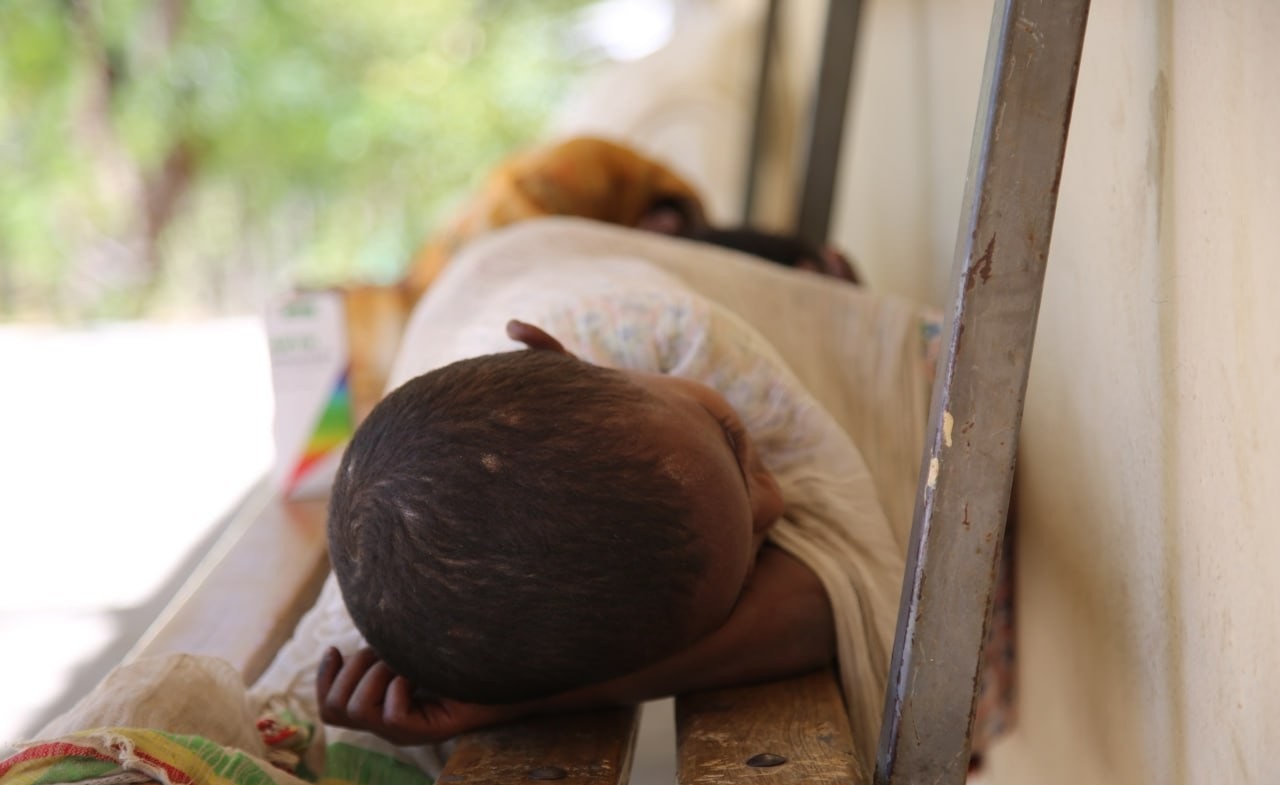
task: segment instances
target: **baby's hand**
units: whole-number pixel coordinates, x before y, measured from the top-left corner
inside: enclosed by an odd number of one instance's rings
[[[369,731],[397,745],[407,746],[441,742],[467,731],[501,722],[512,718],[504,707],[462,703],[447,699],[422,700],[414,697],[412,687],[407,679],[397,675],[368,647],[345,660],[339,651],[331,647],[321,659],[316,683],[317,699],[324,723]]]

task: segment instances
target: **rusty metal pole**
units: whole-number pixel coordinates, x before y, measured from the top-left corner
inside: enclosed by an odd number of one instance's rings
[[[877,784],[962,783],[966,777],[980,657],[1008,506],[1024,395],[1089,4],[1088,0],[999,0],[994,14],[970,160],[943,338],[945,351],[933,393],[930,428],[921,474],[875,776]]]

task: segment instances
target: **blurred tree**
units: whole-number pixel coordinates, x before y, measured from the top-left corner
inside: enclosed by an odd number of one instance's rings
[[[385,0],[370,4],[317,0],[10,0],[0,4],[0,317],[126,317],[156,310],[256,308],[270,291],[294,282],[391,281],[459,194],[502,155],[534,138],[572,78],[588,61],[587,48],[571,39],[573,15],[590,0]]]

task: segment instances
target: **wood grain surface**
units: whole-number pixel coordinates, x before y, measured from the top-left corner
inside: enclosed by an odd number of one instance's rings
[[[515,782],[528,783],[547,780],[563,785],[614,785],[628,780],[640,714],[639,706],[533,718],[520,722],[468,734],[461,737],[438,782],[442,785],[492,785]]]
[[[785,783],[838,783],[845,785],[856,782],[853,745],[845,707],[832,670],[826,670],[778,682],[695,693],[676,699],[678,781],[683,785],[709,785],[725,783],[756,783],[774,785]],[[781,756],[786,761],[775,766],[753,767],[746,762],[758,756]]]

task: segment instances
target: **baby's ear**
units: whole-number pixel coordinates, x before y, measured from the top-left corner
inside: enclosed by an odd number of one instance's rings
[[[541,351],[552,351],[572,357],[572,353],[568,352],[559,341],[538,327],[512,318],[506,325],[506,334],[513,340],[525,344],[530,350]]]

